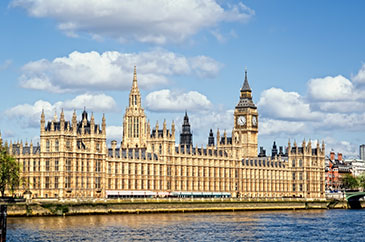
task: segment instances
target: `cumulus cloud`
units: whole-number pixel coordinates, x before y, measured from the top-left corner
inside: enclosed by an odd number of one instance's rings
[[[352,79],[354,81],[358,83],[365,84],[365,65],[364,63],[358,72]]]
[[[365,125],[365,90],[361,83],[363,72],[365,69],[364,64],[356,75],[351,80],[341,75],[333,76],[329,76],[322,78],[312,78],[307,82],[308,91],[305,96],[295,92],[290,92],[277,88],[271,88],[262,92],[258,104],[260,116],[260,134],[267,138],[272,135],[276,135],[289,137],[293,135],[297,137],[309,135],[318,135],[327,136],[335,130],[344,134],[351,132],[362,132]],[[329,147],[348,155],[356,154],[356,146],[347,141],[337,140],[331,137],[325,142],[329,144]]]
[[[294,121],[289,121],[270,119],[265,118],[261,120],[260,121],[259,130],[259,134],[268,136],[271,135],[278,134],[286,136],[302,134],[305,133],[306,126],[304,122]]]
[[[121,126],[106,126],[106,135],[108,140],[115,140],[120,141],[122,139],[123,127]]]
[[[61,109],[64,109],[65,115],[67,119],[70,119],[74,109],[80,109],[86,107],[88,111],[103,112],[109,112],[118,111],[117,106],[113,98],[104,94],[90,94],[86,93],[78,96],[71,100],[60,101],[53,104],[49,102],[41,100],[34,102],[34,104],[24,104],[18,105],[9,109],[5,111],[5,114],[8,118],[18,120],[23,127],[31,127],[35,128],[39,127],[40,117],[43,109],[47,120],[53,119],[55,113],[60,113]]]
[[[365,112],[365,102],[361,101],[336,101],[328,102],[330,101],[325,101],[323,102],[319,102],[311,103],[311,108],[315,110],[319,110],[324,112],[327,113],[352,113]]]
[[[45,90],[52,92],[68,92],[74,90],[126,90],[130,88],[133,74],[133,66],[137,64],[137,71],[140,88],[148,88],[168,83],[168,76],[177,75],[196,75],[202,77],[213,77],[217,75],[222,65],[213,59],[205,56],[187,57],[180,55],[161,49],[156,49],[148,52],[134,53],[122,53],[115,51],[108,51],[101,54],[94,51],[82,53],[76,51],[71,53],[66,57],[55,58],[51,61],[44,59],[28,63],[22,67],[22,74],[20,78],[20,85],[25,88]]]
[[[263,115],[268,117],[286,120],[309,120],[318,119],[320,115],[316,112],[312,112],[309,104],[305,102],[301,95],[295,92],[287,92],[281,89],[277,88],[271,88],[262,92],[258,104],[258,106]]]
[[[334,150],[333,151],[341,153],[345,156],[348,157],[357,157],[358,155],[358,145],[345,140],[338,140],[332,137],[327,137],[323,140],[325,140],[326,147],[326,151],[327,155],[330,151]]]
[[[81,33],[89,34],[95,39],[99,39],[103,37],[110,37],[123,41],[136,40],[140,42],[149,42],[159,44],[163,44],[167,42],[180,42],[204,29],[213,27],[223,22],[244,22],[250,19],[256,13],[241,2],[234,4],[229,4],[224,6],[215,0],[181,0],[177,1],[161,0],[156,0],[152,1],[148,0],[123,1],[115,0],[102,1],[96,0],[65,0],[61,1],[57,0],[13,0],[10,5],[13,7],[20,7],[25,9],[30,16],[41,18],[50,18],[55,19],[58,23],[58,28],[71,37],[76,37]]]
[[[350,80],[341,75],[334,77],[329,76],[322,78],[316,78],[309,80],[308,85],[308,90],[310,97],[316,100],[332,101],[343,100],[351,100],[355,97],[353,96],[354,92],[354,88]]]
[[[185,110],[194,111],[198,111],[210,109],[212,105],[206,96],[200,93],[195,91],[191,91],[186,93],[182,93],[173,91],[166,89],[149,93],[146,97],[146,108],[151,111],[160,112],[180,112]]]

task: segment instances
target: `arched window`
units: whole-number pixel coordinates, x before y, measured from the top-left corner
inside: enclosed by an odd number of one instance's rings
[[[292,163],[292,167],[295,167],[295,160],[293,158]]]
[[[46,143],[46,151],[49,152],[50,150],[50,142],[47,138]]]

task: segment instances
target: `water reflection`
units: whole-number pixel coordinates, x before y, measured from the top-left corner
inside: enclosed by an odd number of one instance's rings
[[[343,238],[352,239],[358,235],[362,238],[362,225],[365,221],[365,210],[359,210],[355,213],[351,210],[304,210],[300,211],[249,212],[195,213],[158,214],[102,215],[54,217],[8,218],[8,241],[125,241],[145,240],[156,241],[185,241],[189,240],[200,241],[287,241],[331,240],[335,241]]]

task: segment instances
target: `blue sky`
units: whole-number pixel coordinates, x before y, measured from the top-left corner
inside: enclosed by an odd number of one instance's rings
[[[100,122],[102,113],[106,113],[109,139],[121,140],[121,125],[132,79],[133,64],[137,65],[138,78],[143,97],[142,101],[152,125],[166,119],[169,126],[173,119],[180,127],[184,110],[189,110],[196,145],[206,144],[209,128],[231,131],[233,124],[232,111],[238,100],[246,65],[255,103],[259,109],[260,145],[269,148],[275,139],[282,146],[290,139],[300,142],[304,139],[325,140],[328,152],[332,149],[348,156],[358,155],[358,146],[365,142],[364,134],[365,120],[365,34],[363,30],[365,3],[361,1],[216,1],[210,0],[146,1],[47,0],[0,1],[0,78],[2,86],[0,90],[0,128],[3,138],[10,140],[36,140],[39,135],[39,120],[41,109],[45,109],[47,118],[51,119],[55,111],[64,108],[67,116],[76,108],[80,114],[84,105]]]

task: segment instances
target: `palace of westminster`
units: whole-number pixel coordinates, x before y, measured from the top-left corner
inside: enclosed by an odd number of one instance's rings
[[[89,117],[85,109],[79,122],[75,111],[71,121],[65,120],[63,110],[58,119],[56,115],[53,120],[46,122],[44,112],[41,113],[40,130],[40,144],[36,145],[21,142],[5,144],[20,166],[22,182],[15,194],[20,195],[27,194],[32,197],[51,198],[86,198],[129,197],[191,197],[210,197],[279,198],[283,197],[324,198],[325,180],[325,147],[317,142],[313,149],[311,142],[303,141],[301,145],[288,143],[287,148],[273,146],[272,154],[266,156],[266,152],[262,147],[258,153],[258,139],[259,117],[257,109],[252,99],[252,92],[248,82],[246,70],[243,86],[240,91],[239,101],[234,110],[234,122],[230,138],[226,132],[222,134],[218,130],[215,137],[211,129],[206,147],[193,146],[188,115],[185,113],[179,145],[176,142],[174,121],[169,128],[164,121],[161,128],[157,123],[153,128],[147,120],[141,101],[141,97],[137,82],[136,68],[129,97],[129,105],[125,111],[123,122],[123,131],[121,143],[114,141],[108,146],[106,140],[106,120],[103,116],[101,125],[95,123],[94,116]]]

